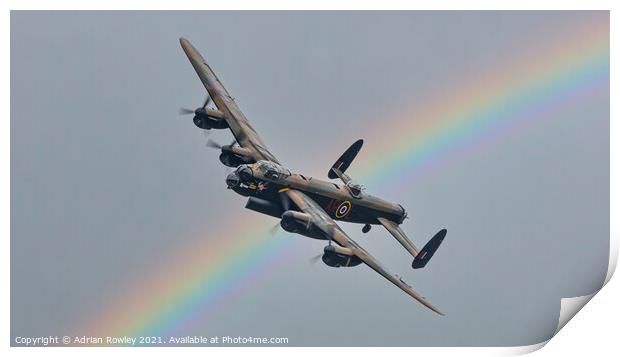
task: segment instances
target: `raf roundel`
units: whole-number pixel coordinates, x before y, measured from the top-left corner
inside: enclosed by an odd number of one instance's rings
[[[342,218],[344,217],[350,212],[351,208],[351,202],[349,201],[344,201],[338,206],[335,212],[335,216],[338,218]]]

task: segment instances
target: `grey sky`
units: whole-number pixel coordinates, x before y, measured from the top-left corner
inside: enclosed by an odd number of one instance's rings
[[[535,43],[546,36],[566,32],[592,20],[608,22],[607,12],[412,12],[404,13],[242,12],[11,12],[11,336],[79,334],[75,323],[96,315],[144,272],[196,237],[192,232],[216,225],[232,214],[242,218],[257,214],[243,209],[244,200],[225,189],[223,168],[189,118],[178,118],[178,106],[197,107],[206,94],[178,43],[179,35],[188,38],[203,54],[275,155],[294,169],[320,177],[344,147],[381,121],[386,125],[403,125],[380,115],[409,99],[448,85],[454,77],[511,59],[525,43]],[[196,323],[194,334],[284,336],[294,345],[396,346],[427,345],[521,345],[548,339],[556,327],[561,297],[588,294],[601,285],[607,269],[609,226],[609,94],[605,93],[546,121],[546,125],[534,125],[458,165],[449,168],[407,192],[395,193],[384,187],[369,191],[404,204],[413,218],[403,226],[419,246],[444,226],[450,233],[427,270],[411,272],[409,258],[387,232],[376,227],[364,237],[357,226],[343,226],[353,237],[447,313],[444,319],[428,312],[366,267],[334,270],[320,264],[310,265],[305,257],[294,260],[228,305],[210,320]],[[289,235],[300,241],[309,258],[321,251],[323,243]],[[223,143],[231,139],[230,133],[218,132],[212,136]],[[333,151],[332,158],[312,155]],[[276,221],[265,216],[266,228]],[[389,140],[366,136],[367,141]]]

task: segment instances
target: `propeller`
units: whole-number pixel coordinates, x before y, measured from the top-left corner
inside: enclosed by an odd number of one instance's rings
[[[203,103],[202,108],[205,108],[205,110],[207,106],[211,101],[211,97],[207,95]]]
[[[289,210],[290,208],[290,201],[289,199],[284,192],[279,192],[278,195],[280,199],[283,210],[283,212]],[[280,221],[278,221],[271,229],[270,227],[270,232],[273,236],[274,234],[278,233],[280,226],[281,228]]]
[[[310,258],[309,261],[311,264],[315,264],[320,260],[323,255],[323,253],[321,253],[317,255]]]
[[[195,112],[195,111],[188,108],[181,107],[179,110],[179,115],[185,115],[194,114]]]
[[[179,107],[179,115],[184,115],[197,114],[198,109],[193,110],[185,107],[181,107],[180,109]],[[203,102],[201,108],[204,109],[209,105],[211,101],[211,97],[209,96],[207,96]]]
[[[328,232],[327,234],[329,238],[328,242],[328,246],[331,247],[332,245],[334,229],[335,229],[333,225],[329,225]],[[316,263],[324,254],[325,253],[321,253],[311,258],[310,259],[310,263]]]
[[[215,141],[211,139],[208,139],[206,143],[206,146],[212,148],[217,149],[221,149],[223,146]]]
[[[209,130],[204,130],[203,128],[202,133],[203,131],[203,136],[207,143],[208,143],[209,137],[208,139],[209,135]],[[205,145],[207,145],[206,143]]]
[[[269,231],[272,236],[277,234],[278,233],[281,226],[280,227],[280,222],[277,222],[276,224],[269,229]]]
[[[290,200],[287,195],[283,192],[279,192],[278,195],[280,199],[283,210],[283,212],[288,211],[290,208]],[[279,220],[274,226],[270,228],[270,232],[273,236],[274,235],[278,232],[281,226]]]
[[[208,139],[206,145],[208,147],[220,150],[225,146],[211,139]],[[236,142],[236,141],[234,138],[233,140],[229,145],[229,146],[233,146]]]

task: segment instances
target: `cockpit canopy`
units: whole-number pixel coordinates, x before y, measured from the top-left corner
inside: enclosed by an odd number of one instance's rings
[[[286,168],[275,163],[268,161],[260,160],[255,164],[255,168],[257,168],[262,175],[266,178],[274,181],[278,181],[283,180],[290,176],[291,176],[291,172]]]

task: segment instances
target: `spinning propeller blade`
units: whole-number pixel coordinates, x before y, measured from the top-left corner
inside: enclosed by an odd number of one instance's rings
[[[179,107],[179,115],[185,115],[194,114],[195,111],[188,108],[181,107],[180,109]]]
[[[208,139],[206,145],[208,147],[216,149],[221,149],[222,147],[222,145],[211,139]]]
[[[280,228],[280,222],[277,223],[269,229],[270,233],[272,236],[278,233]]]
[[[315,264],[320,260],[323,255],[323,253],[319,254],[315,256],[310,258],[309,261],[311,264]]]
[[[211,102],[211,97],[209,96],[207,96],[204,101],[202,107],[206,109],[207,105]]]
[[[210,139],[208,139],[206,145],[208,147],[221,150],[224,146],[214,140]],[[236,142],[236,141],[234,138],[233,141],[228,145],[232,147]]]
[[[179,115],[185,115],[196,114],[197,110],[193,110],[185,107],[181,107],[180,109],[179,107]],[[211,101],[211,100],[210,96],[207,96],[203,102],[202,107],[204,109],[206,109],[209,104]]]

